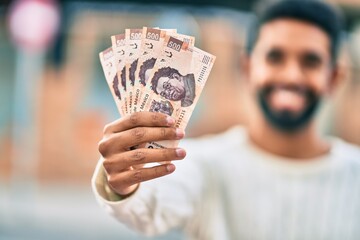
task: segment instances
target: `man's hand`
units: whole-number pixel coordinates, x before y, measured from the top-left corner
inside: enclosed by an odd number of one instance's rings
[[[179,160],[185,158],[186,152],[182,149],[148,149],[138,147],[134,149],[135,146],[143,145],[148,142],[166,140],[181,140],[184,136],[184,130],[174,128],[175,120],[162,113],[150,112],[138,112],[128,116],[124,117],[105,126],[103,138],[99,143],[99,151],[104,159],[103,165],[106,172],[109,186],[118,194],[124,196],[131,194],[137,189],[138,185],[142,182],[160,177],[171,173],[175,170],[175,166],[170,163],[148,168],[142,167],[145,163],[168,162],[174,160]]]

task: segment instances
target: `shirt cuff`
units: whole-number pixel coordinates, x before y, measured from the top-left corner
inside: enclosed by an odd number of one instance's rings
[[[107,201],[114,202],[120,201],[124,198],[123,197],[114,192],[108,184],[107,181],[106,173],[103,167],[103,159],[101,158],[98,163],[93,176],[92,181],[92,186],[94,193],[102,198]]]

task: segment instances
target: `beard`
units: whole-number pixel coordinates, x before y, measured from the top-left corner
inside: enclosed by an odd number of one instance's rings
[[[292,91],[300,95],[305,98],[305,105],[301,111],[295,113],[292,111],[286,109],[284,110],[274,110],[271,106],[269,99],[270,95],[279,87],[278,85],[268,85],[263,87],[257,91],[257,100],[265,117],[270,124],[277,129],[283,132],[291,133],[296,132],[300,130],[308,124],[314,115],[317,109],[320,102],[320,98],[316,92],[309,88],[299,86],[295,85],[290,85],[280,86],[282,88],[287,90]]]

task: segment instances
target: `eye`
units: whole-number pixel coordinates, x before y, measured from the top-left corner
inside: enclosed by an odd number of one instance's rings
[[[166,89],[170,87],[170,83],[169,85],[168,81],[167,81],[163,83],[163,88]]]
[[[179,80],[180,78],[180,76],[178,74],[174,73],[172,77],[173,78]]]
[[[322,63],[322,59],[318,54],[314,53],[306,53],[302,58],[302,64],[304,67],[311,68],[315,68],[319,67]]]
[[[284,58],[284,55],[282,51],[278,49],[273,49],[269,51],[266,56],[266,59],[269,63],[274,64],[278,64],[282,62]]]

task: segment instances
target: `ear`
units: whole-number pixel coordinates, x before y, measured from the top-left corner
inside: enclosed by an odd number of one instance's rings
[[[338,58],[334,66],[333,67],[330,77],[328,92],[329,95],[333,94],[344,82],[350,79],[351,75],[350,66],[351,66],[350,51],[348,44],[344,43],[340,49]]]
[[[251,56],[245,50],[244,52],[240,54],[240,67],[241,73],[246,81],[249,79],[250,71],[250,60]]]
[[[329,82],[328,93],[330,95],[332,95],[341,83],[347,78],[347,74],[346,67],[341,64],[337,63],[333,68],[331,71],[330,76]]]

